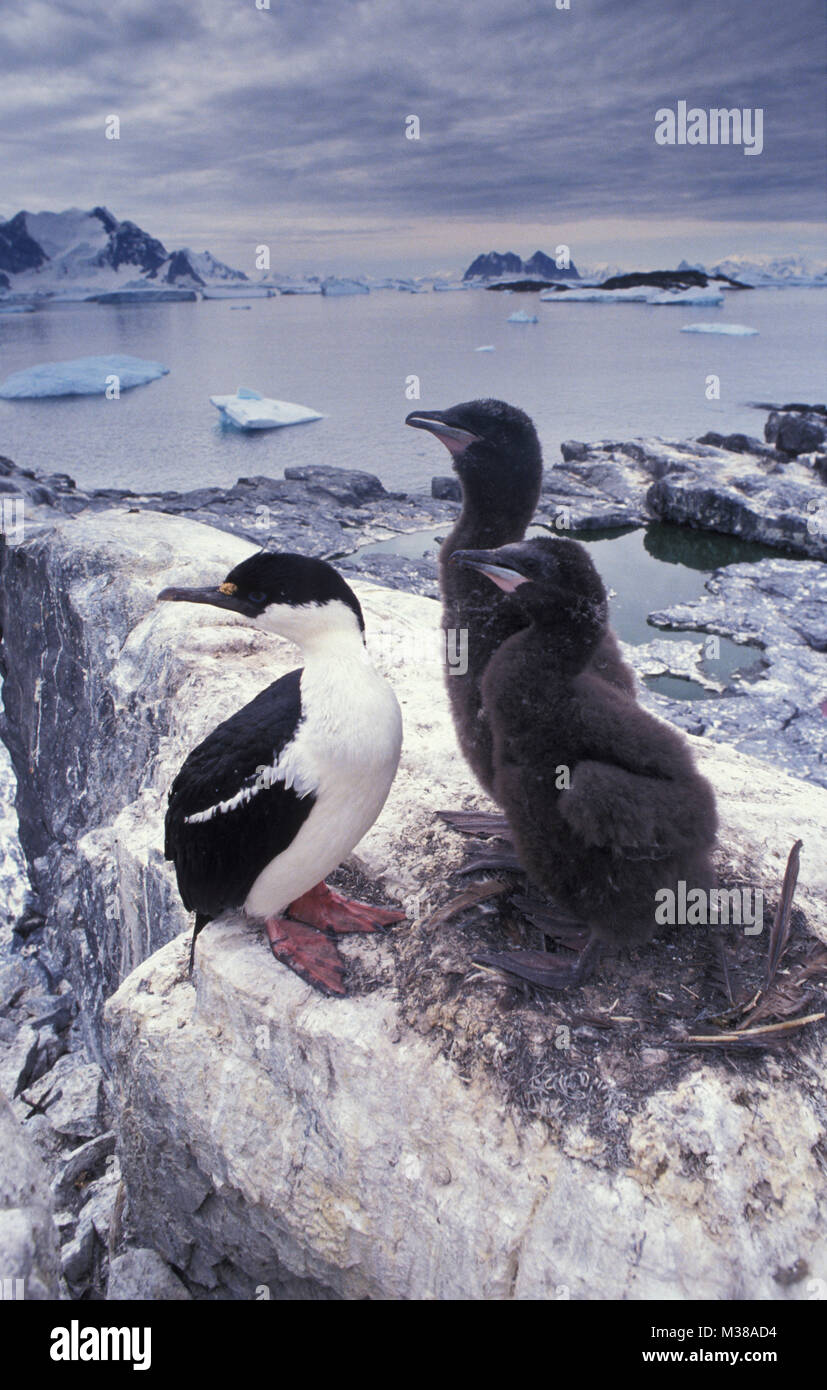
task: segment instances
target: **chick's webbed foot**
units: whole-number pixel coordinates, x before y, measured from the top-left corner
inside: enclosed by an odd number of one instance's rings
[[[507,819],[504,814],[478,811],[445,811],[437,811],[439,818],[452,828],[466,835],[478,837],[490,836],[511,842],[510,827]]]
[[[527,950],[508,952],[481,952],[474,955],[474,962],[494,968],[545,989],[559,989],[582,984],[591,976],[600,954],[600,943],[593,938],[573,959],[562,960],[560,955],[543,951]]]
[[[391,910],[349,899],[331,889],[322,882],[292,902],[287,909],[291,917],[297,921],[322,930],[341,933],[372,932],[405,920],[406,913],[398,910]]]

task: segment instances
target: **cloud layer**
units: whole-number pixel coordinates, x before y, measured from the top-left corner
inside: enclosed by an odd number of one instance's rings
[[[5,0],[0,25],[0,118],[4,135],[3,213],[104,202],[171,243],[236,249],[236,260],[250,262],[252,244],[344,246],[368,262],[371,245],[432,243],[436,226],[480,226],[477,250],[489,243],[482,224],[568,226],[618,218],[665,227],[685,219],[756,225],[815,222],[824,211],[823,6],[817,0],[572,0],[568,12],[547,2],[478,0],[453,9],[435,0],[271,0],[272,10],[256,8],[255,0],[133,0],[125,7],[94,0]],[[655,111],[683,100],[699,105],[764,109],[764,153],[752,159],[733,147],[661,147],[654,141]],[[120,116],[121,140],[104,139],[105,117]],[[421,140],[405,139],[405,116],[421,120]]]

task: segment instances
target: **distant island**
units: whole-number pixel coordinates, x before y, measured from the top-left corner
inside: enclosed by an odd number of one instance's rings
[[[556,261],[538,249],[528,260],[524,261],[513,252],[500,253],[495,251],[480,254],[465,271],[462,278],[464,282],[480,279],[498,279],[505,276],[524,276],[546,281],[580,279],[580,273],[572,262],[565,268],[558,267]]]
[[[460,277],[451,271],[413,276],[290,274],[267,269],[250,275],[219,260],[209,250],[171,249],[131,220],[120,220],[105,206],[97,205],[87,210],[77,208],[32,213],[23,209],[7,219],[0,217],[0,299],[4,313],[24,312],[51,300],[92,300],[113,304],[179,299],[271,297],[277,295],[357,295],[385,289],[411,293],[483,289],[607,300],[611,294],[627,299],[648,290],[671,294],[764,286],[827,286],[827,266],[798,256],[731,256],[710,267],[682,260],[675,270],[638,270],[627,273],[616,267],[559,266],[554,257],[538,250],[525,260],[514,251],[478,253]]]
[[[246,283],[246,273],[233,269],[206,252],[197,253],[185,248],[169,252],[163,243],[129,220],[119,221],[106,207],[96,206],[88,211],[75,208],[58,213],[46,212],[33,214],[24,210],[0,224],[0,286],[7,290],[13,287],[17,290],[36,290],[42,285],[51,289],[69,288],[73,282],[91,281],[108,289],[134,287],[128,276],[137,277],[137,285],[163,285],[192,290],[216,283]]]

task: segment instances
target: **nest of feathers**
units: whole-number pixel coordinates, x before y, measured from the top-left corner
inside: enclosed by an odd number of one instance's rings
[[[507,1105],[527,1118],[543,1121],[556,1132],[575,1119],[603,1143],[608,1161],[625,1162],[624,1122],[653,1092],[676,1084],[688,1073],[710,1063],[748,1076],[782,1071],[808,1087],[816,1086],[827,1011],[827,946],[810,931],[805,914],[793,904],[801,842],[795,842],[776,901],[765,897],[763,930],[747,935],[741,927],[669,927],[647,945],[603,957],[593,977],[581,985],[550,992],[475,963],[475,956],[495,949],[537,947],[543,939],[543,914],[529,910],[524,876],[510,872],[487,873],[470,882],[460,871],[431,889],[428,915],[376,937],[348,939],[348,992],[355,996],[383,987],[396,993],[402,1020],[415,1031],[432,1039],[466,1082],[482,1069],[495,1081]],[[376,886],[349,866],[335,876],[336,885],[357,897],[377,899]],[[721,887],[749,888],[741,879]]]

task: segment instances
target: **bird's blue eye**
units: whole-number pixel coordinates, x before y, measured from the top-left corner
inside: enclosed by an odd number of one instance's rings
[[[267,596],[264,591],[249,591],[247,597],[248,601],[256,605],[264,603]]]

